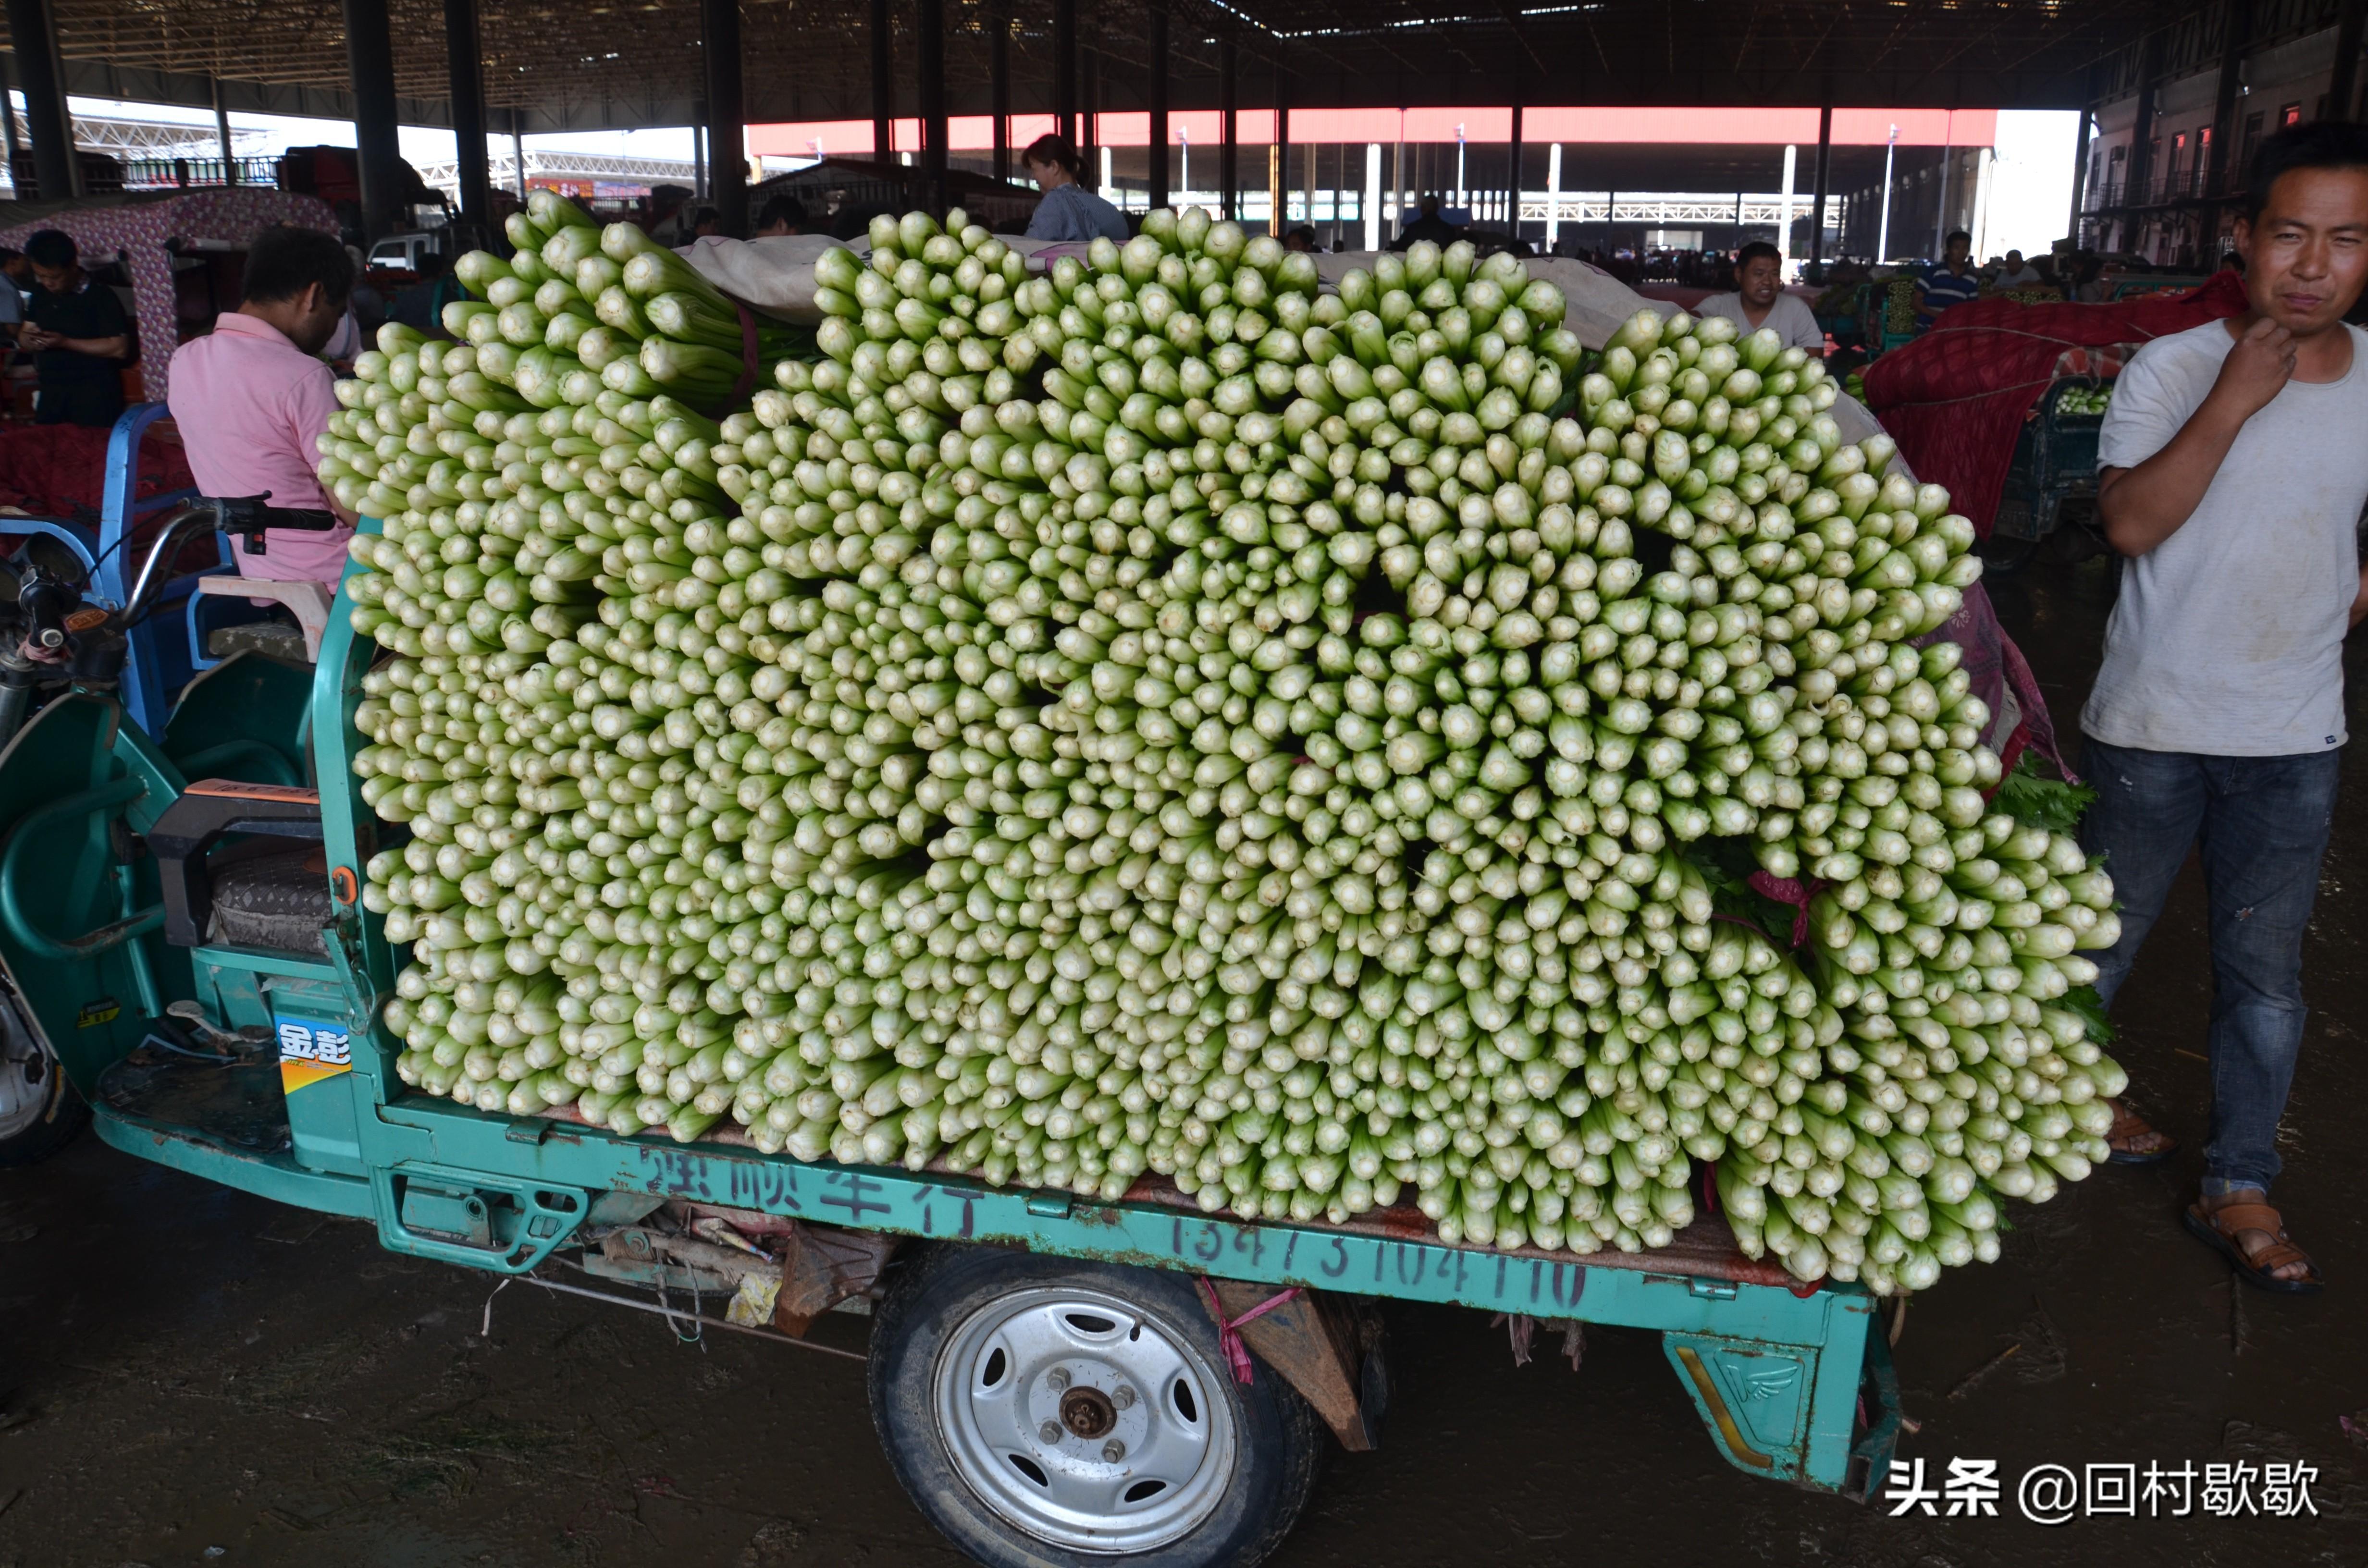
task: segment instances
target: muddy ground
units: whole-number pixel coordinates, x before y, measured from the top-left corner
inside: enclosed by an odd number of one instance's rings
[[[42,1169],[0,1175],[0,1388],[15,1389],[0,1443],[0,1568],[665,1564],[671,1568],[955,1563],[898,1489],[872,1438],[858,1363],[724,1334],[681,1345],[661,1320],[514,1286],[488,1306],[489,1279],[381,1253],[366,1227],[321,1220],[129,1159],[89,1139]],[[2246,1292],[2176,1221],[2197,1169],[2191,1153],[2152,1170],[2105,1169],[2043,1210],[2018,1209],[2003,1262],[1955,1272],[1911,1305],[1896,1354],[1915,1432],[1900,1449],[1939,1474],[1951,1458],[1995,1460],[2010,1480],[2038,1463],[2309,1463],[2317,1517],[2176,1521],[2112,1517],[2046,1529],[2016,1517],[2011,1486],[2000,1518],[1907,1519],[1746,1476],[1719,1460],[1652,1335],[1597,1330],[1578,1372],[1549,1355],[1520,1369],[1481,1313],[1413,1306],[1390,1312],[1398,1392],[1381,1453],[1336,1459],[1279,1565],[1837,1563],[1861,1568],[2368,1562],[2368,1220],[2361,1108],[2368,1103],[2368,768],[2349,778],[2306,965],[2316,1008],[2288,1120],[2280,1202],[2334,1283],[2313,1301]],[[2123,995],[2122,1055],[2157,1119],[2192,1152],[2204,1133],[2203,1020],[2208,999],[2200,888],[2192,871]],[[2068,735],[2094,665],[2110,592],[2102,562],[2040,564],[1993,589]],[[867,1323],[834,1315],[816,1340],[860,1350]],[[2354,726],[2368,688],[2354,654]]]

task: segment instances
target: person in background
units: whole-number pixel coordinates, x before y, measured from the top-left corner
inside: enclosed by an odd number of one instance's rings
[[[1406,225],[1389,245],[1390,250],[1402,252],[1417,241],[1427,240],[1442,246],[1452,244],[1459,235],[1459,231],[1440,216],[1441,199],[1435,193],[1425,193],[1418,199],[1418,218]]]
[[[2320,120],[2277,132],[2259,151],[2234,232],[2248,308],[2243,315],[2152,340],[2122,370],[2100,435],[2098,509],[2109,541],[2127,561],[2097,679],[2080,719],[2097,798],[2081,825],[2083,848],[2101,856],[2122,903],[2118,941],[2096,956],[2099,995],[2111,1006],[2192,850],[2202,861],[2214,987],[2206,1040],[2212,1095],[2200,1195],[2183,1221],[2250,1285],[2283,1293],[2317,1290],[2321,1275],[2268,1200],[2282,1165],[2277,1144],[2308,1016],[2299,986],[2303,948],[2331,827],[2345,736],[2344,640],[2368,611],[2357,533],[2368,486],[2368,334],[2341,321],[2368,286],[2368,127]],[[2118,1163],[2151,1163],[2173,1145],[2122,1105],[2107,1136]]]
[[[24,280],[29,278],[29,267],[21,252],[6,247],[0,247],[0,342],[13,342],[17,329],[25,320],[25,296],[21,290]]]
[[[1113,205],[1081,185],[1083,165],[1076,147],[1056,134],[1047,134],[1031,142],[1022,154],[1023,165],[1043,192],[1025,233],[1028,238],[1051,241],[1087,241],[1102,236],[1122,244],[1129,237],[1126,221]]]
[[[1786,347],[1798,347],[1822,357],[1826,337],[1807,302],[1783,290],[1781,255],[1773,244],[1764,241],[1748,244],[1736,253],[1734,267],[1737,291],[1710,296],[1697,306],[1696,315],[1722,317],[1735,323],[1740,335],[1748,335],[1765,328],[1776,331]]]
[[[351,265],[354,280],[348,309],[356,323],[356,333],[374,336],[377,330],[388,318],[389,301],[370,278],[364,254],[359,246],[348,244],[344,246]],[[332,358],[350,358],[351,355],[338,356]]]
[[[324,492],[316,476],[317,442],[336,405],[330,369],[319,357],[344,319],[355,278],[349,258],[333,236],[309,229],[276,224],[258,233],[248,245],[240,308],[220,315],[211,333],[180,346],[174,358],[169,400],[196,483],[206,495],[231,498],[267,494],[275,507],[331,510],[344,526],[329,532],[271,530],[262,558],[249,557],[243,540],[233,540],[242,575],[281,581],[315,580],[334,590],[343,573],[355,517]]]
[[[2030,264],[2018,248],[2008,251],[1996,279],[1996,286],[2001,290],[2039,287],[2046,281],[2040,271]]]
[[[416,282],[397,292],[389,306],[388,318],[431,336],[446,336],[441,324],[443,306],[461,297],[458,281],[451,274],[451,258],[439,252],[428,250],[420,256],[416,266]]]
[[[1980,276],[1970,261],[1971,238],[1968,233],[1955,230],[1945,237],[1943,258],[1923,272],[1917,281],[1918,310],[1917,324],[1918,331],[1928,329],[1942,311],[1975,298],[1980,290]]]
[[[37,353],[37,425],[70,424],[104,429],[124,411],[120,368],[131,350],[131,324],[113,290],[90,277],[80,265],[75,241],[59,230],[42,230],[29,237],[25,250],[36,280],[17,337],[20,347]]]
[[[722,232],[721,215],[714,207],[701,206],[689,214],[688,224],[689,238],[693,239],[721,235]]]
[[[768,199],[757,214],[753,237],[774,237],[799,234],[804,233],[808,219],[805,206],[797,197],[787,195],[777,195]]]
[[[645,227],[654,238],[671,244],[670,237],[677,232],[681,215],[694,194],[689,188],[677,185],[661,184],[652,187]]]
[[[2102,302],[2105,297],[2105,286],[2102,281],[2103,261],[2093,250],[2082,249],[2071,259],[2068,275],[2070,286],[2067,297],[2078,302]]]
[[[1286,250],[1312,254],[1318,252],[1315,232],[1312,226],[1303,225],[1289,230],[1285,234],[1283,243]]]

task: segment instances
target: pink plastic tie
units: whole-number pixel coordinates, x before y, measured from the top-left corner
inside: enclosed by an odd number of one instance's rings
[[[1265,1300],[1238,1317],[1228,1320],[1224,1306],[1212,1282],[1203,1276],[1197,1282],[1219,1325],[1221,1349],[1237,1382],[1247,1386],[1254,1381],[1254,1362],[1238,1332],[1241,1327],[1301,1296],[1304,1289],[1294,1286]]]
[[[1816,879],[1779,879],[1763,869],[1752,873],[1748,880],[1748,885],[1765,897],[1793,906],[1797,912],[1790,944],[1796,949],[1804,943],[1808,934],[1808,908],[1813,899],[1829,884]]]

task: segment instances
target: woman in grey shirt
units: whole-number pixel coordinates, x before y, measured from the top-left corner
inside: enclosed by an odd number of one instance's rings
[[[1051,241],[1087,241],[1101,236],[1121,244],[1130,237],[1125,219],[1113,205],[1082,186],[1082,164],[1076,149],[1059,135],[1048,134],[1034,141],[1023,153],[1023,164],[1043,193],[1026,232],[1028,238]]]

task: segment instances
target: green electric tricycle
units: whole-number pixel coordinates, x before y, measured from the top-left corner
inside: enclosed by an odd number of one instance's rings
[[[369,857],[400,840],[364,804],[349,764],[363,677],[378,650],[351,631],[341,592],[313,666],[244,653],[190,680],[158,735],[130,722],[121,695],[129,630],[151,611],[152,584],[185,541],[207,530],[309,525],[251,502],[195,501],[166,519],[125,603],[97,602],[40,580],[19,595],[0,642],[31,670],[22,724],[0,757],[0,1162],[18,1165],[59,1147],[85,1114],[114,1148],[279,1201],[370,1222],[390,1250],[671,1312],[795,1336],[834,1306],[871,1311],[870,1398],[888,1455],[918,1507],[968,1553],[987,1564],[1253,1563],[1286,1534],[1311,1491],[1322,1446],[1374,1447],[1388,1393],[1378,1300],[1458,1303],[1576,1338],[1587,1323],[1653,1329],[1724,1458],[1749,1473],[1861,1498],[1885,1478],[1900,1411],[1875,1299],[1854,1286],[1805,1287],[1737,1253],[1723,1222],[1706,1218],[1654,1253],[1577,1255],[1446,1244],[1410,1207],[1338,1225],[1233,1221],[1149,1179],[1115,1203],[913,1170],[802,1163],[724,1136],[695,1143],[615,1135],[567,1117],[489,1114],[406,1088],[380,1012],[400,963],[359,895]]]

